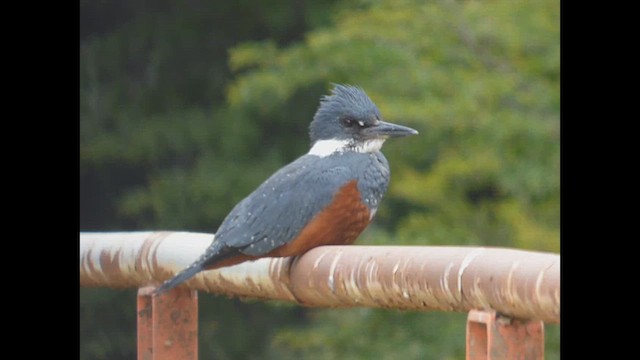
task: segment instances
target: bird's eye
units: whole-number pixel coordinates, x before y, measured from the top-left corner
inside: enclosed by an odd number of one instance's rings
[[[354,119],[355,118],[350,117],[346,117],[342,119],[342,122],[344,126],[350,128],[356,125],[357,125],[361,128],[365,127],[366,125],[363,121]]]
[[[342,119],[342,122],[344,126],[349,128],[353,127],[356,123],[356,120],[350,117],[346,117]]]

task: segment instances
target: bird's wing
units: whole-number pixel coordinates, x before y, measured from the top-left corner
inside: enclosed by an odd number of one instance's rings
[[[330,203],[334,194],[341,186],[349,181],[357,178],[356,172],[351,168],[307,155],[300,158],[277,172],[234,208],[223,222],[216,234],[216,241],[220,241],[228,247],[238,249],[242,254],[255,256],[264,255],[294,239],[311,219]]]

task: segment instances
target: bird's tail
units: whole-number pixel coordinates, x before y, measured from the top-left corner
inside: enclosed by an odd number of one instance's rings
[[[154,294],[158,295],[174,288],[194,276],[199,272],[205,269],[206,266],[227,257],[227,251],[224,251],[226,247],[218,242],[214,241],[207,249],[204,254],[195,261],[172,278],[168,280],[155,290]]]
[[[162,284],[161,286],[156,289],[154,293],[158,295],[174,288],[192,277],[202,270],[201,263],[196,262],[191,265],[183,270],[175,276]]]

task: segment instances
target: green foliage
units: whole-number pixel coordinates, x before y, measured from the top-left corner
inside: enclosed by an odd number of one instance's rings
[[[362,85],[378,105],[386,118],[419,128],[421,136],[385,146],[392,168],[392,185],[378,215],[377,223],[387,230],[368,232],[360,242],[383,243],[393,239],[394,243],[424,245],[496,245],[548,251],[559,251],[559,10],[556,2],[411,2],[384,1],[358,9],[348,8],[339,13],[333,26],[311,31],[302,42],[279,50],[269,41],[241,45],[230,52],[231,68],[249,70],[235,80],[229,91],[229,101],[233,106],[258,108],[267,113],[285,113],[291,97],[309,84],[331,81]],[[277,354],[306,359],[337,358],[462,358],[464,318],[452,315],[403,313],[367,310],[316,311],[311,326],[280,331],[273,343]]]
[[[554,2],[525,2],[493,1],[488,4],[473,2],[411,2],[384,1],[371,5],[345,9],[336,16],[335,25],[309,32],[304,41],[279,50],[272,41],[243,44],[230,51],[232,69],[251,69],[237,78],[230,87],[228,100],[233,106],[257,108],[266,113],[284,113],[291,96],[310,84],[332,81],[355,83],[363,86],[381,109],[384,117],[421,129],[421,137],[385,146],[393,168],[392,186],[379,216],[382,223],[391,225],[400,242],[415,244],[479,244],[513,246],[536,250],[559,251],[559,245],[559,44],[558,9]]]
[[[276,168],[293,156],[282,151],[301,152],[305,144],[291,142],[285,134],[269,143],[262,142],[262,135],[278,129],[279,124],[271,119],[261,119],[259,126],[249,126],[259,114],[249,109],[231,109],[225,106],[225,87],[232,76],[228,67],[227,48],[244,40],[269,38],[281,45],[295,40],[308,24],[321,24],[327,21],[323,12],[317,10],[327,5],[324,1],[297,7],[284,0],[261,3],[246,0],[237,2],[161,2],[150,4],[143,2],[83,3],[82,13],[115,18],[110,21],[121,24],[99,36],[83,35],[80,49],[80,95],[81,228],[180,228],[213,232],[226,213],[236,202]],[[305,134],[305,125],[300,124],[300,135]],[[117,18],[120,11],[126,20]],[[236,191],[228,192],[236,184]]]
[[[81,289],[80,294],[80,358],[85,359],[130,359],[136,357],[136,336],[128,329],[136,329],[136,313],[135,290],[97,289]]]
[[[327,310],[313,311],[311,315],[314,322],[314,327],[292,328],[278,333],[273,341],[273,358],[300,359],[464,359],[465,349],[465,332],[466,314],[455,314],[445,317],[435,313],[424,313],[400,312],[391,310],[369,309],[355,309],[349,310],[333,309]]]
[[[372,226],[360,237],[360,244],[463,245],[501,246],[559,252],[559,4],[553,1],[351,1],[330,6],[325,2],[315,2],[293,9],[286,1],[276,1],[269,5],[247,0],[236,3],[204,2],[192,7],[179,3],[157,5],[156,11],[140,11],[116,29],[81,42],[80,89],[81,228],[86,229],[169,229],[213,232],[231,207],[280,166],[308,150],[307,128],[321,96],[334,82],[361,85],[378,105],[385,119],[419,129],[421,135],[385,143],[384,151],[392,167],[392,183]],[[201,301],[201,352],[221,358],[458,359],[464,354],[464,314],[422,313],[364,309],[336,310],[313,310],[217,299]],[[86,358],[119,357],[94,337],[82,337]],[[547,327],[546,359],[559,358],[559,327]],[[84,295],[82,319],[93,320],[100,314],[91,311],[92,295]],[[116,334],[112,347],[128,346]]]

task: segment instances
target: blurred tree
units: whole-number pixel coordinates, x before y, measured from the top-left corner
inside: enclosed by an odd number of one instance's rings
[[[391,187],[373,224],[358,243],[432,245],[496,245],[548,251],[559,251],[559,4],[555,1],[494,0],[485,2],[356,0],[329,6],[329,2],[277,1],[266,4],[247,0],[234,3],[202,2],[81,2],[81,16],[96,18],[81,25],[81,229],[174,229],[212,232],[232,206],[280,166],[307,151],[307,127],[322,95],[334,81],[361,85],[375,101],[386,119],[418,128],[420,137],[384,144],[392,169]],[[365,309],[343,310],[310,310],[202,296],[201,352],[223,359],[252,358],[460,358],[464,351],[464,316],[460,314],[424,314]],[[109,347],[125,346],[115,335],[112,346],[98,340],[99,335],[82,337],[85,358],[117,358]],[[96,308],[89,308],[102,295],[82,289],[81,333],[95,332]],[[547,327],[547,359],[558,358],[558,328]],[[134,292],[122,297],[112,299],[114,303],[133,302]],[[119,333],[122,328],[107,322],[105,326]]]
[[[277,0],[266,3],[244,0],[232,2],[188,1],[83,1],[80,6],[80,231],[167,229],[213,232],[231,207],[272,171],[285,162],[282,144],[275,140],[261,144],[263,128],[246,128],[236,119],[251,114],[227,110],[225,103],[225,87],[233,76],[228,66],[227,49],[243,41],[269,39],[282,46],[301,39],[306,29],[324,24],[330,20],[325,9],[332,1],[295,1]],[[200,306],[205,309],[200,316],[201,352],[221,359],[258,358],[271,333],[280,323],[303,318],[297,308],[245,302],[210,296],[200,298]],[[80,289],[81,359],[130,359],[135,357],[135,290]],[[289,147],[300,146],[283,135]],[[279,127],[275,121],[266,126]]]
[[[81,2],[80,97],[81,229],[151,228],[165,227],[212,231],[233,204],[259,181],[259,175],[268,173],[280,163],[279,149],[270,150],[259,144],[261,130],[239,126],[236,113],[231,113],[224,108],[225,86],[232,77],[227,64],[227,48],[246,40],[270,39],[281,45],[300,39],[305,29],[329,21],[322,10],[330,1],[311,2],[282,0],[265,3],[244,0],[235,2],[191,1],[187,2],[163,1],[149,3],[145,1]],[[266,162],[255,160],[254,154],[261,151],[271,154]],[[246,173],[255,168],[256,174]],[[228,191],[235,186],[238,192]]]
[[[294,97],[314,83],[328,84],[328,80],[362,85],[387,118],[422,130],[420,137],[401,142],[390,142],[384,147],[392,168],[391,188],[379,212],[374,227],[361,237],[360,243],[386,243],[446,245],[495,245],[547,251],[559,251],[559,6],[556,1],[504,1],[484,2],[422,1],[381,1],[348,3],[336,16],[332,26],[310,31],[302,42],[279,49],[272,41],[246,43],[232,49],[230,56],[232,69],[245,71],[230,86],[228,101],[233,108],[258,109],[270,119],[289,119]],[[279,332],[273,343],[274,349],[303,358],[397,358],[400,350],[405,358],[460,358],[464,349],[463,318],[438,314],[431,316],[399,313],[383,310],[327,311],[313,311],[312,325]],[[558,331],[552,327],[547,338],[548,359],[558,356]],[[429,341],[423,322],[431,322],[439,335]],[[251,127],[260,121],[260,116],[244,119]]]
[[[231,50],[232,69],[253,69],[234,80],[229,92],[230,105],[240,108],[260,108],[275,119],[287,117],[292,96],[311,84],[333,81],[361,84],[379,106],[385,117],[422,129],[421,141],[409,140],[401,144],[390,142],[385,148],[394,171],[391,190],[378,218],[405,242],[420,243],[492,244],[553,251],[559,251],[559,10],[556,2],[492,1],[487,4],[475,2],[442,2],[380,1],[371,6],[344,9],[337,17],[335,26],[309,32],[305,41],[280,50],[270,41],[240,45]],[[244,120],[258,123],[258,117]]]

